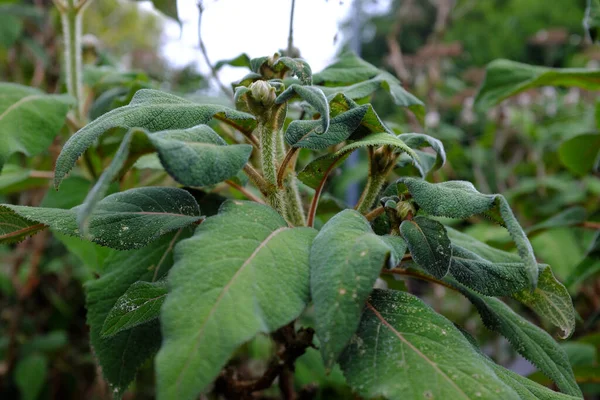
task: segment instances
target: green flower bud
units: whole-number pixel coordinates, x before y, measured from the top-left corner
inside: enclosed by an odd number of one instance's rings
[[[252,83],[249,87],[252,98],[256,101],[267,107],[271,106],[275,101],[276,97],[275,88],[271,86],[268,82],[261,80]]]

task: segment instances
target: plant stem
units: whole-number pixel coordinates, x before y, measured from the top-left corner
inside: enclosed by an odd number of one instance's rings
[[[300,195],[298,190],[297,179],[295,175],[295,164],[297,157],[297,149],[291,148],[284,157],[285,147],[282,131],[278,132],[277,153],[277,161],[281,160],[276,179],[276,186],[278,190],[284,189],[284,199],[286,206],[287,218],[290,223],[295,226],[305,226],[305,218]]]
[[[249,200],[257,202],[261,204],[265,204],[263,200],[256,196],[245,188],[230,180],[226,180],[225,183],[237,190],[246,196]]]
[[[75,0],[68,0],[62,6],[58,6],[61,16],[64,40],[64,49],[66,72],[66,80],[68,93],[75,99],[75,115],[77,120],[81,123],[84,118],[84,114],[83,109],[84,105],[82,85],[82,50],[81,46],[82,28],[81,21],[84,7]]]
[[[266,195],[269,205],[278,211],[282,216],[286,217],[286,209],[282,191],[278,190],[277,185],[277,134],[276,130],[272,129],[268,122],[263,121],[259,121],[258,125],[256,129],[258,133],[260,145],[260,155],[262,172],[268,187]]]
[[[294,18],[295,4],[295,0],[292,0],[291,3],[290,19],[289,28],[288,42],[287,49],[287,54],[285,54],[289,57],[293,57],[293,52],[294,48],[293,43],[293,24]]]
[[[365,187],[357,205],[355,206],[356,210],[363,214],[367,213],[376,201],[378,195],[386,180],[386,175],[382,174],[370,174]]]
[[[260,190],[262,194],[266,196],[269,191],[269,185],[257,170],[252,167],[248,162],[243,169],[246,174],[249,178],[252,183]]]
[[[368,221],[372,221],[385,212],[385,208],[383,206],[379,206],[370,212],[366,214],[365,213],[365,217]]]
[[[315,193],[309,209],[307,222],[307,226],[313,227],[320,196],[324,187],[326,181],[330,173],[337,164],[338,160],[343,156],[341,156],[336,160],[334,160],[325,172],[324,175],[315,191]]]

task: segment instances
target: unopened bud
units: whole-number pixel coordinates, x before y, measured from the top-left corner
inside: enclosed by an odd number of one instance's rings
[[[249,87],[252,97],[256,101],[267,107],[271,105],[275,102],[276,97],[275,88],[271,86],[268,82],[261,80],[252,83]]]

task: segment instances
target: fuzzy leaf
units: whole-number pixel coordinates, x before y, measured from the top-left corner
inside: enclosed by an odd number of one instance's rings
[[[313,80],[314,84],[329,86],[342,86],[349,85],[367,80],[377,75],[380,71],[379,69],[350,52],[346,52],[339,57],[334,63],[328,66],[322,71],[313,75]]]
[[[520,399],[514,391],[499,380],[484,358],[449,320],[438,314],[416,297],[404,292],[376,290],[372,294],[364,311],[356,336],[343,353],[340,363],[348,382],[361,396],[369,398],[381,396],[391,400],[399,399],[501,399],[505,400]]]
[[[160,309],[168,293],[166,280],[155,282],[147,282],[139,281],[132,284],[122,296],[117,301],[107,316],[102,329],[101,337],[109,337],[142,324],[155,320],[159,317]]]
[[[129,105],[121,107],[103,115],[81,129],[66,142],[56,163],[54,184],[57,188],[66,174],[70,171],[81,154],[109,129],[116,127],[132,128],[137,127],[153,132],[170,129],[184,129],[207,123],[214,117],[244,132],[250,132],[256,126],[256,121],[252,115],[241,112],[219,105],[201,105],[173,95],[155,90],[144,89],[137,92]]]
[[[311,86],[305,86],[293,84],[285,89],[276,99],[276,104],[281,104],[294,98],[297,96],[312,106],[320,115],[320,120],[321,126],[316,128],[315,131],[318,135],[328,131],[330,122],[329,109],[327,98],[319,88]],[[304,121],[293,121],[290,126],[303,122]]]
[[[405,184],[417,204],[428,214],[435,216],[464,219],[477,214],[485,213],[493,218],[503,222],[516,245],[517,249],[526,269],[531,286],[535,288],[537,283],[538,269],[532,246],[505,199],[502,195],[486,195],[478,192],[470,182],[462,181],[449,181],[436,184],[432,184],[420,179],[408,178],[401,178],[398,182]]]
[[[239,345],[261,332],[271,332],[295,319],[305,307],[309,299],[309,249],[316,232],[310,228],[289,228],[283,218],[272,208],[252,202],[228,201],[223,204],[218,215],[206,219],[197,229],[193,237],[180,243],[176,249],[176,263],[169,277],[170,292],[163,306],[160,317],[164,338],[163,344],[156,360],[158,399],[193,399],[210,384]]]
[[[89,220],[89,240],[101,245],[122,250],[142,247],[155,240],[167,232],[190,225],[202,219],[198,205],[192,196],[187,192],[181,189],[162,187],[146,187],[133,189],[108,196],[98,203]],[[46,225],[58,232],[71,236],[80,236],[76,219],[78,211],[77,207],[69,210],[11,205],[5,204],[1,207],[11,210],[11,214],[0,214],[4,218],[13,218],[17,216],[29,222],[29,228],[25,227],[21,224],[15,224],[15,232],[25,229],[33,229],[37,223]]]
[[[301,182],[314,189],[317,188],[321,181],[325,176],[326,173],[344,161],[352,152],[348,152],[337,157],[329,155],[319,157],[310,162],[303,170],[298,173],[298,178]]]
[[[358,326],[364,305],[382,268],[390,257],[391,249],[389,245],[373,232],[369,223],[364,216],[354,210],[344,210],[336,215],[327,222],[316,237],[312,246],[310,255],[311,281],[311,293],[314,305],[317,334],[320,342],[320,349],[327,368],[331,368],[349,341]]]
[[[0,243],[6,244],[17,243],[45,229],[47,225],[35,222],[22,217],[4,205],[0,205]]]
[[[252,146],[246,144],[228,145],[219,135],[206,125],[201,125],[185,130],[175,130],[159,132],[147,136],[157,150],[161,161],[167,172],[183,185],[192,186],[207,186],[216,184],[234,176],[241,170],[247,162],[252,152]]]
[[[534,310],[539,315],[547,319],[556,326],[563,330],[563,336],[568,337],[573,333],[575,326],[575,312],[570,295],[567,290],[553,275],[550,267],[543,265],[538,265],[538,286],[533,292],[528,288],[512,294],[511,296]],[[449,237],[454,245],[458,245],[493,263],[516,262],[523,262],[518,255],[493,248],[465,234],[448,227],[446,227]]]
[[[162,340],[158,321],[153,321],[116,334],[111,337],[103,338],[101,334],[104,323],[117,301],[135,282],[162,278],[173,264],[173,248],[177,240],[189,236],[189,228],[185,231],[168,234],[151,246],[136,250],[116,252],[105,262],[103,275],[98,279],[85,284],[86,292],[87,322],[90,327],[90,341],[96,357],[102,369],[102,373],[113,389],[115,398],[121,395],[133,380],[138,369],[158,351]]]
[[[441,278],[447,274],[450,267],[452,252],[452,247],[444,226],[438,222],[422,216],[418,216],[410,220],[404,220],[400,226],[400,231],[407,243],[410,252],[414,260],[417,264],[437,278]]]
[[[459,284],[453,283],[477,308],[486,327],[501,334],[508,339],[515,350],[534,364],[557,384],[564,393],[576,396],[582,396],[581,392],[575,380],[568,357],[564,351],[549,334],[517,314],[504,303],[496,298],[481,296]]]
[[[432,168],[426,168],[427,172],[441,168],[446,162],[446,154],[442,142],[428,135],[417,133],[406,133],[398,135],[398,136],[405,144],[411,148],[416,150],[423,147],[431,147],[436,152],[435,163]]]
[[[475,107],[481,110],[487,109],[499,103],[505,99],[532,88],[544,86],[554,86],[579,87],[588,90],[600,90],[600,70],[581,68],[550,68],[525,64],[503,59],[493,61],[487,66],[485,79],[475,99]]]
[[[65,118],[73,99],[66,95],[48,95],[37,89],[16,84],[0,82],[0,130],[2,137],[0,141],[0,172],[11,154],[18,152],[30,157],[45,152],[64,124]]]

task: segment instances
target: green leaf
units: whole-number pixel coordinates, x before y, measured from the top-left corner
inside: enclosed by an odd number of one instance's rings
[[[538,268],[531,244],[515,217],[508,203],[502,195],[486,195],[478,192],[470,182],[462,181],[449,181],[436,184],[432,184],[420,179],[406,177],[397,181],[406,185],[416,203],[428,214],[435,216],[464,219],[479,214],[485,214],[504,224],[516,245],[520,256],[527,271],[530,283],[533,288],[537,285]]]
[[[575,328],[575,312],[571,298],[567,290],[554,276],[550,268],[548,267],[540,270],[537,288],[533,291],[528,289],[512,294],[512,297],[531,308],[539,315],[547,319],[553,324],[562,330],[561,338],[565,338],[570,337]]]
[[[261,75],[267,79],[271,79],[275,78],[279,79],[283,79],[287,72],[290,72],[297,77],[303,85],[312,85],[312,71],[308,63],[300,58],[281,57],[277,54],[273,57],[261,57],[250,60],[250,67],[253,72]]]
[[[399,264],[406,252],[408,247],[407,242],[400,236],[388,235],[384,235],[379,238],[390,247],[391,251],[389,262],[390,268],[394,268]]]
[[[514,390],[519,396],[520,400],[580,400],[581,396],[573,396],[557,392],[552,390],[503,367],[494,363],[493,361],[489,360],[488,363],[495,373],[497,377]]]
[[[369,223],[359,212],[347,209],[337,214],[324,225],[315,239],[310,252],[311,293],[314,305],[316,330],[320,343],[320,349],[327,368],[331,368],[351,338],[358,326],[364,305],[382,268],[390,257],[391,249],[389,245],[373,232]]]
[[[54,184],[57,188],[66,174],[71,170],[79,156],[88,148],[103,134],[110,129],[116,127],[132,128],[137,127],[146,129],[152,132],[171,129],[184,129],[207,123],[214,117],[244,132],[251,132],[256,125],[256,121],[252,115],[241,112],[219,105],[201,105],[173,95],[155,90],[144,89],[137,92],[129,105],[113,110],[88,124],[71,137],[65,144],[56,164]]]
[[[22,400],[37,400],[44,386],[48,370],[48,362],[47,358],[39,354],[34,353],[18,361],[15,368],[14,375],[15,382],[20,391]]]
[[[481,110],[487,109],[499,103],[505,99],[532,88],[544,86],[554,86],[579,87],[588,90],[600,90],[600,70],[596,70],[581,68],[567,68],[563,69],[534,66],[503,59],[493,61],[487,66],[485,79],[475,99],[475,107]]]
[[[360,58],[351,52],[346,52],[340,56],[336,62],[328,66],[322,71],[313,75],[313,80],[314,84],[329,86],[343,86],[367,80],[378,74],[380,70],[374,66]]]
[[[520,291],[529,289],[528,279],[526,271],[522,262],[493,262],[489,261],[470,251],[457,245],[453,245],[450,272],[456,280],[470,288],[482,294],[492,296],[500,296],[509,295]]]
[[[90,341],[103,375],[113,388],[115,397],[123,393],[133,380],[138,369],[158,351],[162,340],[159,324],[156,320],[119,333],[111,337],[103,338],[101,334],[103,326],[107,317],[120,297],[137,281],[150,281],[162,278],[173,264],[173,248],[178,239],[189,236],[190,229],[166,235],[153,245],[137,250],[116,252],[105,262],[105,272],[99,279],[86,284],[87,321],[90,328]]]
[[[448,273],[450,266],[452,254],[452,246],[445,229],[441,223],[422,216],[418,216],[410,220],[404,220],[400,226],[400,231],[407,243],[410,252],[415,262],[424,269],[438,279],[443,277]]]
[[[329,128],[330,121],[329,110],[329,105],[326,97],[321,89],[311,86],[305,86],[293,84],[285,89],[275,100],[276,104],[282,104],[298,96],[300,98],[312,106],[320,115],[321,128],[316,128],[315,132],[318,134],[326,133]],[[293,125],[303,121],[294,121],[289,125]]]
[[[569,287],[585,279],[600,270],[600,231],[597,231],[592,241],[584,259],[573,269],[565,281],[565,286]]]
[[[116,177],[128,160],[129,149],[135,142],[136,134],[144,139],[138,139],[137,149],[147,153],[148,146],[157,150],[161,163],[170,175],[174,177],[177,181],[187,186],[207,186],[221,182],[240,172],[250,157],[252,150],[252,146],[243,144],[235,145],[228,145],[219,135],[206,125],[200,125],[189,129],[179,130],[173,130],[151,133],[138,129],[132,129],[125,136],[111,163],[98,180],[96,184],[88,194],[78,213],[78,223],[82,232],[87,232],[87,223],[97,204],[104,196],[111,181]]]
[[[234,67],[245,67],[250,68],[251,66],[250,61],[250,57],[245,53],[243,53],[231,59],[221,60],[215,63],[214,67],[216,71],[220,70],[223,67],[227,65]]]
[[[593,171],[598,164],[600,159],[600,134],[595,133],[591,134],[585,134],[576,136],[563,142],[558,149],[558,154],[561,162],[573,173],[580,176],[588,174]],[[600,81],[600,72],[598,78]]]
[[[377,147],[386,145],[392,147],[397,152],[406,152],[420,169],[418,157],[412,149],[406,145],[403,141],[393,134],[385,132],[379,132],[367,136],[359,140],[347,144],[332,154],[323,156],[316,159],[311,162],[298,174],[298,178],[304,183],[312,188],[316,188],[327,172],[331,171],[336,165],[345,160],[350,153],[359,148],[364,147]]]
[[[159,317],[160,309],[168,293],[166,280],[155,282],[147,282],[139,281],[132,284],[122,296],[117,301],[106,318],[101,333],[101,337],[109,337],[121,332],[142,324],[155,320]]]
[[[575,312],[570,295],[564,286],[556,280],[550,268],[545,265],[538,265],[538,285],[533,292],[528,288],[511,294],[512,297],[531,308],[539,315],[547,319],[556,326],[563,330],[563,336],[568,337],[573,333],[575,326]],[[493,248],[465,234],[446,226],[447,231],[452,243],[470,251],[492,263],[523,262],[518,255]]]
[[[441,168],[446,161],[446,154],[442,142],[428,135],[417,133],[406,133],[398,135],[398,136],[406,145],[415,150],[424,147],[431,147],[436,152],[435,163],[432,168],[424,168],[427,172]],[[422,156],[418,158],[422,160]]]
[[[89,240],[101,245],[122,250],[142,247],[166,233],[192,224],[202,219],[198,205],[192,196],[186,190],[164,187],[145,187],[133,189],[108,196],[98,203],[89,220]],[[10,232],[2,231],[4,239],[12,242],[16,238],[23,239],[23,231],[29,232],[42,229],[45,225],[62,234],[79,237],[80,235],[76,219],[78,211],[78,207],[68,210],[3,204],[0,206],[13,212],[0,213],[3,221],[8,221],[6,225]]]
[[[564,351],[548,333],[528,321],[513,311],[503,302],[495,298],[481,296],[459,284],[453,283],[476,307],[486,327],[501,334],[506,337],[516,351],[534,364],[557,384],[560,389],[565,393],[576,396],[583,396],[575,380],[568,357]]]
[[[17,243],[45,229],[47,225],[41,223],[37,223],[22,217],[10,209],[5,208],[4,205],[0,205],[0,243],[6,244]]]
[[[416,297],[404,292],[386,291],[375,289],[368,302],[355,337],[342,355],[340,363],[348,382],[359,395],[369,398],[381,396],[391,400],[399,399],[520,399],[517,394],[499,380],[482,355],[478,353],[456,327],[448,320],[435,312]]]
[[[147,136],[157,150],[161,161],[167,172],[179,182],[187,186],[207,186],[216,184],[234,176],[245,166],[252,152],[252,146],[245,144],[228,145],[216,132],[206,125],[201,125],[185,130],[175,130],[158,132]]]
[[[294,320],[301,313],[309,299],[309,249],[316,232],[310,228],[289,228],[283,218],[272,208],[252,202],[228,201],[223,204],[218,215],[206,219],[197,229],[193,237],[180,243],[176,249],[176,263],[169,277],[170,292],[163,306],[160,317],[164,340],[156,361],[158,399],[193,399],[210,384],[237,348],[260,332],[268,333]]]
[[[16,84],[0,82],[0,132],[2,132],[2,139],[0,143],[0,172],[11,154],[18,152],[30,157],[41,153],[47,149],[64,124],[65,118],[71,103],[71,98],[66,95],[48,95],[37,89]]]

